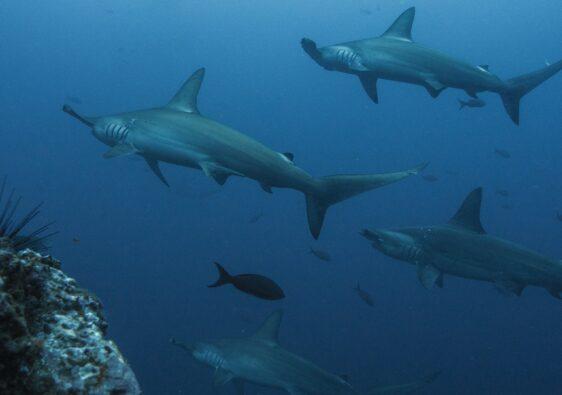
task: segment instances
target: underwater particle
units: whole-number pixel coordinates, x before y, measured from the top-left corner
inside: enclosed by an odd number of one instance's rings
[[[327,262],[331,261],[331,256],[328,252],[310,247],[309,248],[309,253],[313,255],[319,259]]]
[[[426,174],[422,175],[422,177],[425,181],[430,182],[435,182],[439,180],[440,179],[436,176],[431,174]]]
[[[228,284],[232,284],[237,289],[247,294],[249,294],[261,299],[272,300],[284,299],[285,295],[281,287],[272,280],[264,276],[255,274],[250,274],[230,275],[218,262],[214,262],[219,272],[219,279],[214,283],[208,286],[210,289]]]
[[[498,156],[502,158],[507,159],[511,158],[511,156],[510,152],[504,149],[495,148],[494,151],[494,153]]]
[[[264,215],[262,211],[260,211],[260,212],[256,214],[249,219],[248,223],[253,224],[259,221],[263,216]]]
[[[501,196],[504,197],[508,197],[509,195],[509,191],[505,189],[497,189],[496,192],[496,194]]]
[[[473,98],[468,100],[464,100],[458,99],[459,105],[459,111],[463,109],[464,107],[475,108],[480,108],[486,106],[486,102],[484,100],[477,98]]]
[[[357,282],[356,286],[353,288],[356,292],[359,297],[363,300],[363,302],[372,307],[374,306],[374,302],[372,297],[370,293],[361,288],[359,282]]]
[[[18,220],[17,215],[17,211],[21,202],[22,198],[15,196],[15,191],[13,188],[9,194],[6,190],[7,177],[4,177],[0,189],[0,237],[1,245],[7,245],[14,250],[19,251],[29,248],[39,252],[46,252],[49,248],[44,242],[49,238],[59,232],[52,232],[48,233],[49,227],[55,223],[51,222],[28,232],[24,230],[40,213],[40,209],[44,203],[39,203]]]

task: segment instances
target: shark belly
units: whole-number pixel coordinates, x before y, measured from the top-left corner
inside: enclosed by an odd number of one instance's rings
[[[538,254],[508,241],[485,234],[481,235],[475,234],[463,235],[452,232],[446,238],[434,243],[434,253],[432,257],[433,264],[440,270],[446,273],[466,278],[493,282],[501,280],[515,281],[521,284],[543,286],[551,284],[562,284],[562,265]]]
[[[245,341],[243,345],[236,346],[237,351],[232,353],[233,358],[228,361],[229,368],[235,377],[268,387],[283,389],[289,392],[301,393],[309,395],[352,395],[356,394],[349,384],[338,377],[327,372],[308,361],[278,346],[266,345],[258,341]]]
[[[381,39],[380,43],[376,44],[365,56],[365,65],[376,73],[380,78],[421,85],[438,82],[444,86],[461,89],[473,92],[488,91],[499,91],[503,86],[501,80],[483,68],[472,65],[444,54],[440,52],[415,43],[395,40]]]

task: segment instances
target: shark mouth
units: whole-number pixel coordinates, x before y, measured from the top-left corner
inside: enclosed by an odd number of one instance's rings
[[[8,247],[18,251],[30,248],[38,252],[44,252],[49,249],[44,243],[45,240],[58,232],[53,232],[45,234],[53,222],[47,224],[34,230],[29,233],[23,233],[24,228],[34,219],[39,215],[41,207],[43,203],[38,204],[25,215],[19,219],[15,219],[17,210],[21,201],[21,197],[15,197],[15,189],[11,191],[6,199],[4,199],[7,177],[4,177],[0,191],[0,206],[4,206],[0,215],[0,247]]]

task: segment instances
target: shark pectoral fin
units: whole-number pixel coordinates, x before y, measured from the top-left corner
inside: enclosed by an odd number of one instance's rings
[[[425,77],[424,81],[424,85],[429,94],[434,98],[437,98],[442,91],[447,87],[439,81],[432,75],[429,75]]]
[[[374,76],[368,73],[364,73],[359,75],[360,83],[361,81],[362,86],[367,94],[373,102],[378,104],[379,101],[377,87],[377,77]]]
[[[114,146],[103,155],[104,158],[108,159],[121,156],[130,155],[138,153],[138,150],[133,146],[129,144],[118,144]]]
[[[155,175],[168,187],[170,186],[163,174],[159,166],[159,162],[155,159],[147,157],[145,157],[145,159],[148,165]]]
[[[417,264],[417,272],[418,278],[420,282],[426,289],[430,289],[437,285],[439,286],[440,282],[442,287],[442,272],[440,271],[434,266],[430,264],[422,265],[424,264]]]
[[[498,278],[494,283],[497,290],[501,293],[507,296],[511,296],[515,295],[520,297],[525,286],[522,284],[510,279],[504,278]]]
[[[272,193],[273,193],[272,189],[270,188],[272,187],[264,183],[260,183],[261,188],[266,192],[271,194]]]
[[[215,386],[221,386],[226,384],[232,380],[234,379],[234,374],[231,372],[221,368],[217,368],[215,372],[214,379],[213,381]]]
[[[199,163],[200,167],[207,176],[212,178],[220,185],[224,185],[229,176],[236,175],[243,176],[242,174],[229,169],[215,163],[213,162],[205,161]]]

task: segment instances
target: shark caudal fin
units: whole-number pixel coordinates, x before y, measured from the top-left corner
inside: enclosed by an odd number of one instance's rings
[[[315,193],[306,193],[307,214],[310,232],[316,240],[319,236],[327,209],[332,205],[368,191],[399,181],[412,175],[416,175],[421,171],[429,164],[425,163],[411,169],[403,171],[391,173],[359,175],[337,175],[322,177],[316,180],[318,185]]]
[[[214,283],[210,285],[208,285],[208,288],[212,288],[217,287],[231,283],[232,279],[231,275],[217,262],[214,262],[214,263],[218,270],[219,274],[219,276],[218,280]]]
[[[510,79],[505,82],[505,88],[500,94],[505,108],[508,114],[514,123],[519,125],[519,110],[521,98],[542,83],[554,75],[562,69],[562,60],[561,60],[539,70]]]

